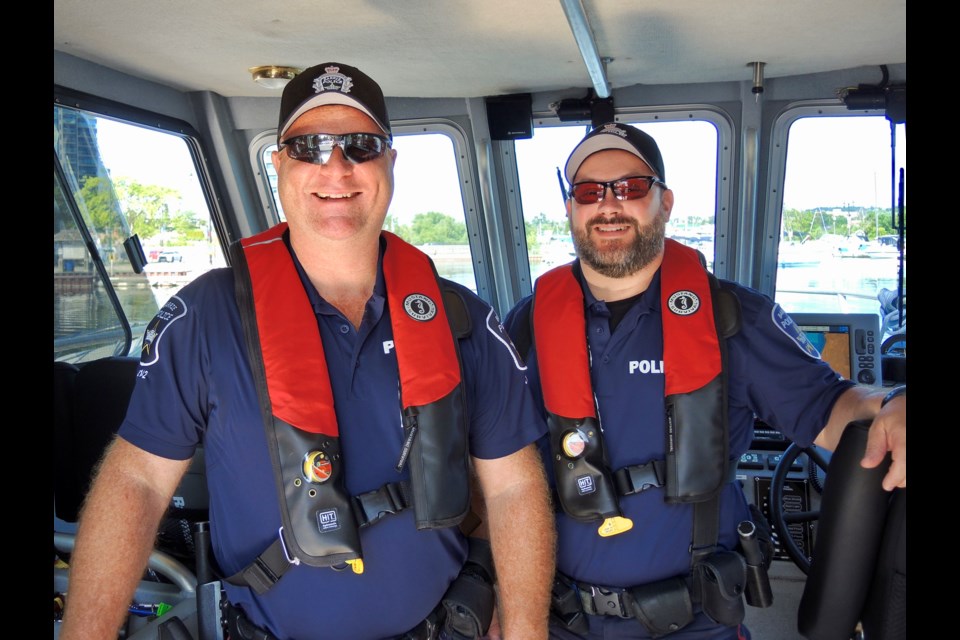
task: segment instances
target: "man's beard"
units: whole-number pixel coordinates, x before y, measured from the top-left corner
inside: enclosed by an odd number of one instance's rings
[[[666,218],[660,210],[648,225],[640,226],[635,219],[624,216],[609,217],[598,215],[588,221],[583,228],[573,229],[573,240],[579,259],[601,275],[613,278],[620,278],[632,275],[653,262],[662,250],[665,236]],[[594,224],[603,224],[628,225],[634,228],[636,235],[632,241],[626,242],[622,240],[596,240],[591,236],[590,229]]]

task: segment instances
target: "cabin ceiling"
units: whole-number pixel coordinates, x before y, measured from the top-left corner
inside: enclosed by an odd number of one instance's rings
[[[559,0],[282,0],[164,0],[146,3],[123,0],[54,0],[54,49],[126,73],[188,91],[210,90],[227,97],[280,95],[253,83],[248,68],[273,64],[303,68],[331,59],[360,67],[380,83],[386,95],[396,97],[471,97],[592,87],[592,83]],[[752,80],[751,61],[764,61],[766,79],[906,61],[906,0],[685,0],[673,2],[642,0],[582,0],[600,56],[612,58],[606,69],[611,88],[640,84],[665,84]]]

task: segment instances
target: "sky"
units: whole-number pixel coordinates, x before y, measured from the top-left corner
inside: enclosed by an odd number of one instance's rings
[[[787,150],[789,171],[784,187],[784,208],[806,209],[821,206],[891,207],[890,124],[883,118],[801,118],[792,127]],[[451,139],[441,134],[400,136],[394,141],[398,154],[395,170],[395,192],[390,212],[403,223],[409,223],[417,212],[440,211],[462,220],[464,214],[456,163],[456,153]],[[197,184],[185,143],[173,136],[120,124],[101,118],[98,125],[98,137],[104,162],[114,177],[131,177],[180,190],[186,207],[202,213],[207,207]],[[690,216],[714,215],[714,187],[716,171],[717,134],[713,124],[702,121],[644,123],[639,126],[656,137],[663,155],[668,186],[675,192],[674,221]],[[561,219],[565,213],[556,171],[587,130],[580,126],[538,128],[533,139],[515,141],[521,197],[526,218],[533,218],[541,211],[551,218]],[[906,138],[901,124],[896,139],[897,167],[905,166]]]
[[[410,136],[395,136],[394,147],[398,152],[394,170],[394,193],[389,212],[404,224],[409,224],[417,213],[435,211],[445,213],[459,220],[465,219],[460,180],[457,170],[456,156],[452,139],[442,134],[423,134]]]
[[[866,118],[835,117],[831,118],[806,118],[796,121],[791,129],[787,152],[787,168],[797,167],[795,173],[791,168],[784,186],[784,208],[806,209],[828,205],[840,205],[889,207],[895,202],[891,190],[891,145],[896,144],[896,170],[906,166],[906,138],[904,125],[898,125],[895,141],[891,136],[889,121],[882,117]],[[894,177],[893,184],[897,184],[899,177]]]
[[[105,118],[97,118],[97,136],[102,161],[114,179],[129,177],[146,184],[163,185],[180,191],[186,209],[208,214],[206,202],[197,180],[192,159],[185,142],[176,136],[118,122]]]

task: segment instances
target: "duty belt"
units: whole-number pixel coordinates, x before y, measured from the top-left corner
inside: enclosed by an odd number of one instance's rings
[[[623,619],[636,618],[655,638],[672,633],[690,624],[701,609],[715,623],[732,627],[742,623],[745,613],[743,595],[749,588],[746,562],[738,551],[719,549],[696,564],[692,572],[628,588],[614,588],[574,581],[558,573],[555,579],[551,607],[552,612],[571,632],[580,633],[587,624],[584,615],[614,616]]]
[[[577,592],[585,613],[592,615],[601,615],[614,616],[622,618],[636,618],[634,611],[635,600],[629,589],[624,589],[585,584],[573,584],[569,585]],[[692,577],[686,576],[682,578],[688,589],[692,589]]]
[[[592,615],[605,615],[616,616],[620,618],[634,618],[632,611],[633,598],[628,592],[591,585],[572,585],[576,590],[585,613]]]
[[[279,640],[268,631],[253,624],[246,616],[242,609],[225,601],[223,606],[225,615],[224,626],[229,634],[230,640]],[[438,605],[420,624],[402,635],[396,636],[394,640],[436,640],[440,638],[446,613],[443,605]]]
[[[645,585],[625,589],[577,583],[559,574],[555,581],[551,611],[558,621],[569,630],[579,634],[586,634],[589,626],[584,615],[614,616],[623,619],[635,619],[649,631],[654,638],[669,634],[688,625],[694,619],[693,582],[689,576],[677,576]]]

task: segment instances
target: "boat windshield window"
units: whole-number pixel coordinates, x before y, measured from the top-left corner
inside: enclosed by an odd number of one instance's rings
[[[891,125],[884,116],[800,117],[789,128],[775,298],[788,312],[873,313],[880,315],[885,334],[896,330],[900,319],[896,311],[898,292],[902,288],[904,309],[906,290],[906,237],[904,233],[902,255],[898,247],[899,205],[899,170],[903,166],[905,175],[906,141],[904,125],[897,125],[895,142],[896,176],[891,176]],[[907,213],[904,195],[903,219]]]

